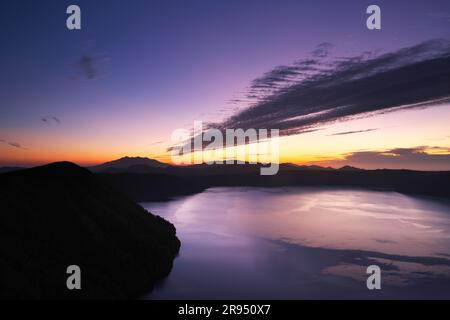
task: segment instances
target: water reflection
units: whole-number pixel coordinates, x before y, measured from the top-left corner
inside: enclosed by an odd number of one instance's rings
[[[450,203],[418,199],[394,193],[351,190],[294,188],[269,189],[253,188],[214,188],[200,194],[164,203],[151,203],[143,204],[148,210],[166,218],[175,224],[182,243],[182,248],[171,275],[148,297],[153,298],[230,298],[234,299],[247,298],[261,299],[268,298],[294,299],[299,298],[369,298],[450,297]],[[366,287],[366,266],[377,263],[383,271],[381,291],[369,291]]]

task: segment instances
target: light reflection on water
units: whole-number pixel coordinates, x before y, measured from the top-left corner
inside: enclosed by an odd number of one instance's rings
[[[146,209],[169,220],[175,224],[182,246],[179,257],[175,260],[172,272],[148,297],[156,299],[202,299],[227,298],[232,299],[251,298],[255,299],[340,298],[377,298],[450,297],[450,203],[411,197],[391,192],[385,192],[316,188],[213,188],[199,194],[163,203],[148,203],[142,204]],[[366,289],[366,266],[376,264],[382,268],[382,290],[376,292]]]

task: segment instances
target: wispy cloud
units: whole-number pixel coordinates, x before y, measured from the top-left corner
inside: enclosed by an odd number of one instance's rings
[[[19,143],[15,142],[8,142],[8,146],[9,145],[16,148],[22,148],[22,147]]]
[[[431,146],[418,146],[420,147],[408,148],[397,148],[388,150],[376,151],[361,151],[350,153],[344,156],[345,159],[333,161],[325,161],[326,164],[331,164],[336,166],[349,165],[366,168],[381,168],[404,169],[431,170],[450,170],[450,148]]]
[[[378,128],[372,128],[370,129],[359,130],[353,131],[349,131],[334,133],[327,136],[336,136],[347,135],[361,133],[369,132],[378,130]]]
[[[2,139],[0,139],[0,143],[6,144],[7,145],[11,147],[18,148],[16,149],[28,150],[27,148],[23,147],[20,143],[16,142],[13,142]]]
[[[95,79],[97,75],[97,72],[95,64],[97,60],[95,57],[88,55],[82,55],[78,62],[79,65],[82,72],[86,78],[86,79],[91,80]]]
[[[76,80],[82,79],[87,80],[95,80],[100,78],[104,76],[105,71],[104,67],[106,62],[110,60],[109,56],[104,52],[99,51],[96,45],[96,41],[92,39],[82,42],[79,50],[75,57],[73,57],[73,62],[71,67],[75,69],[76,74],[70,76],[71,79]]]
[[[313,130],[322,125],[352,119],[356,117],[365,117],[380,113],[416,108],[423,108],[450,101],[450,42],[446,40],[433,40],[374,57],[374,53],[366,52],[357,56],[333,59],[327,58],[330,45],[322,45],[313,51],[313,56],[285,66],[279,66],[253,81],[247,95],[257,102],[244,110],[238,111],[221,123],[211,123],[209,127],[221,129],[232,128],[257,128],[279,129],[282,135],[296,134]]]
[[[54,116],[43,116],[45,117],[41,117],[41,121],[48,124],[59,124],[57,125],[61,124],[61,120],[58,118]]]
[[[165,141],[158,141],[151,143],[150,146],[158,145],[163,143]]]
[[[53,116],[52,118],[56,123],[60,124],[61,122],[59,118]]]
[[[323,58],[327,57],[330,53],[331,49],[335,46],[333,44],[326,42],[320,44],[312,51],[311,55],[316,58]]]
[[[84,79],[89,80],[94,80],[99,78],[101,73],[101,66],[105,61],[109,60],[107,56],[103,54],[101,56],[100,54],[96,55],[84,53],[75,61],[75,66],[78,72]]]

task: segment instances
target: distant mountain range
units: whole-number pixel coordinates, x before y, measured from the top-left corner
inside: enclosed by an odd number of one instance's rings
[[[237,164],[233,165],[225,164],[215,164],[209,165],[205,164],[201,164],[181,166],[170,165],[153,159],[142,157],[125,157],[96,166],[88,167],[88,169],[95,173],[155,173],[181,175],[191,175],[196,174],[203,175],[239,173],[238,174],[259,172],[261,164]],[[344,170],[348,171],[355,170],[363,170],[354,167],[346,166],[339,169],[335,169],[331,167],[323,167],[315,165],[298,165],[290,163],[284,163],[280,164],[280,171],[301,171],[308,170],[315,171],[319,170],[321,171]]]
[[[260,164],[235,164],[209,165],[203,164],[184,166],[158,165],[147,171],[136,171],[133,166],[127,168],[124,164],[130,163],[130,158],[124,158],[114,162],[114,167],[110,166],[107,170],[96,173],[137,202],[163,200],[170,199],[171,197],[196,193],[211,187],[230,186],[279,187],[290,186],[343,187],[395,191],[405,193],[450,198],[450,171],[444,172],[436,172],[405,170],[390,170],[386,169],[374,170],[366,170],[349,166],[336,169],[330,167],[310,166],[301,166],[287,163],[281,164],[278,174],[273,176],[260,176]],[[142,158],[137,159],[152,165],[154,160]]]
[[[89,167],[87,168],[93,172],[101,172],[105,173],[124,172],[143,173],[147,173],[156,172],[162,169],[168,169],[169,165],[158,161],[153,159],[142,157],[124,157],[119,159],[104,163],[96,166]]]
[[[40,299],[131,298],[150,291],[157,280],[165,276],[170,272],[173,260],[179,249],[180,243],[175,234],[174,226],[160,217],[154,216],[126,197],[123,193],[112,187],[101,177],[71,163],[64,162],[50,164],[45,166],[0,174],[0,200],[1,204],[0,225],[0,298]],[[77,265],[81,268],[82,280],[82,290],[68,290],[66,286],[67,275],[66,270],[69,265]]]
[[[0,167],[0,174],[3,173],[9,172],[16,171],[24,169],[26,169],[26,167]]]
[[[85,167],[94,173],[157,173],[176,174],[180,175],[187,174],[217,174],[231,171],[239,173],[246,172],[251,172],[259,170],[261,165],[257,164],[234,165],[234,166],[219,164],[210,165],[204,164],[181,166],[172,165],[145,157],[129,157],[127,156],[95,166]],[[363,170],[355,167],[347,166],[337,169],[330,167],[324,167],[316,165],[298,165],[290,163],[282,163],[279,170],[297,170],[301,171],[306,170],[319,170],[323,171],[342,170],[348,171]],[[0,167],[0,173],[2,173],[26,169],[26,167]]]
[[[87,168],[92,172],[136,202],[166,200],[176,196],[193,194],[211,187],[230,186],[278,187],[289,186],[304,186],[345,187],[395,191],[405,193],[450,198],[450,171],[441,172],[381,169],[377,170],[368,170],[347,166],[337,169],[329,167],[299,165],[288,163],[280,164],[278,175],[271,176],[260,176],[261,164],[200,164],[185,166],[176,166],[163,163],[152,159],[139,157],[125,157],[110,162]]]

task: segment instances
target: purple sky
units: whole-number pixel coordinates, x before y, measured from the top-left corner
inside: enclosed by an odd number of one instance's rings
[[[253,80],[278,65],[284,65],[308,56],[322,42],[333,44],[333,57],[353,56],[366,51],[388,52],[417,44],[423,41],[438,38],[450,38],[450,1],[444,1],[274,1],[249,0],[135,1],[5,1],[0,12],[0,37],[3,41],[0,52],[0,140],[0,165],[39,163],[64,159],[85,163],[97,162],[123,155],[163,156],[170,143],[170,133],[177,128],[192,126],[193,120],[220,121],[233,113],[235,105],[226,101],[243,96]],[[78,4],[82,11],[82,31],[68,31],[65,26],[65,9],[70,4]],[[366,9],[369,4],[378,4],[382,10],[382,30],[370,31],[365,27]]]

